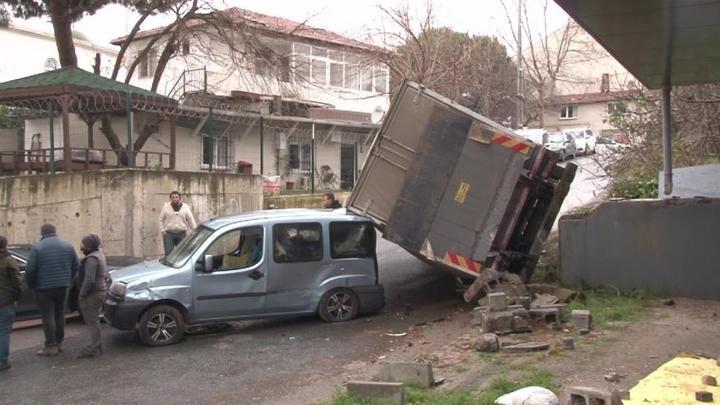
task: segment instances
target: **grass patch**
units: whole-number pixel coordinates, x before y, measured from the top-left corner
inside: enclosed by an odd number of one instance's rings
[[[559,391],[559,386],[555,383],[552,374],[546,371],[532,368],[527,368],[518,378],[513,380],[503,377],[495,379],[483,392],[478,394],[465,390],[456,390],[447,392],[425,389],[412,386],[405,386],[405,403],[415,405],[492,405],[498,397],[505,394],[527,386],[542,386],[555,392]],[[329,405],[382,405],[388,402],[363,400],[344,393],[335,396]]]
[[[583,291],[584,299],[577,299],[568,304],[566,308],[569,314],[575,309],[587,309],[591,311],[593,325],[597,327],[605,327],[609,322],[626,321],[630,321],[636,319],[642,315],[648,305],[648,297],[645,293],[639,292],[620,293],[603,289],[591,289]]]

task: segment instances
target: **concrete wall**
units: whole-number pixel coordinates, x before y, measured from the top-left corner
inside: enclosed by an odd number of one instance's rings
[[[562,217],[559,223],[562,281],[569,286],[577,287],[584,283],[592,287],[610,284],[622,290],[634,288],[643,289],[655,294],[710,299],[720,299],[720,255],[717,233],[720,228],[720,199],[674,199],[670,200],[635,200],[603,203],[587,218],[574,218]]]
[[[0,234],[6,235],[11,243],[33,243],[39,239],[39,230],[42,223],[48,221],[56,224],[61,237],[78,246],[82,236],[90,232],[98,233],[103,239],[106,253],[110,255],[128,255],[142,257],[156,257],[162,254],[162,242],[159,232],[159,211],[171,190],[179,190],[183,195],[183,201],[190,206],[198,222],[217,216],[262,209],[262,184],[260,176],[209,173],[170,172],[135,170],[108,170],[70,174],[21,176],[0,178]]]
[[[664,175],[662,171],[658,171],[658,183],[659,187],[658,194],[658,198],[674,198],[678,197],[685,198],[705,197],[712,198],[720,198],[720,164],[705,165],[677,168],[673,168],[673,185],[672,192],[669,196],[664,193]]]
[[[265,196],[263,202],[263,207],[268,210],[272,204],[275,209],[296,208],[322,208],[321,203],[322,192],[316,194],[283,195],[273,196]],[[349,192],[335,192],[335,199],[341,203],[344,207],[351,193]]]

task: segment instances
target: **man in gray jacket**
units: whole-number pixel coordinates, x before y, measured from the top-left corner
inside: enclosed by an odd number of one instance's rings
[[[28,287],[34,291],[37,304],[41,312],[45,338],[44,348],[36,353],[42,356],[53,356],[62,351],[62,343],[64,339],[65,313],[68,289],[71,285],[73,278],[78,270],[78,257],[73,247],[67,242],[57,237],[55,226],[49,223],[44,223],[41,228],[41,240],[34,245],[26,266],[26,280]]]

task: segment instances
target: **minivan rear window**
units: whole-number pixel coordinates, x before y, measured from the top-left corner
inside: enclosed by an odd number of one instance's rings
[[[331,257],[335,259],[344,258],[363,258],[374,256],[375,238],[375,233],[374,228],[371,223],[363,222],[330,222],[330,235]]]
[[[276,263],[286,263],[298,262],[319,261],[323,258],[322,227],[320,223],[290,223],[288,224],[277,224],[273,226],[273,258]]]

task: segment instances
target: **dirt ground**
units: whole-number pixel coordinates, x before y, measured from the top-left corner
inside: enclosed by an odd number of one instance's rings
[[[720,356],[720,302],[676,299],[673,306],[662,305],[659,301],[651,301],[641,317],[635,321],[611,324],[602,329],[596,329],[587,335],[575,335],[569,329],[553,331],[540,326],[531,334],[515,334],[502,337],[501,341],[532,341],[552,343],[551,349],[543,352],[515,354],[507,353],[477,353],[472,344],[480,330],[471,327],[471,311],[459,304],[449,316],[430,322],[418,324],[410,328],[405,336],[395,338],[394,347],[385,354],[361,364],[347,364],[343,380],[358,379],[370,379],[377,372],[379,361],[405,361],[432,360],[435,377],[446,381],[436,389],[443,390],[464,389],[479,392],[494,379],[501,376],[512,380],[521,372],[529,370],[544,370],[552,373],[562,393],[569,386],[580,385],[612,389],[627,390],[659,366],[681,352],[699,353],[714,357]],[[567,351],[560,348],[561,338],[569,336],[575,337],[575,350]],[[616,384],[604,381],[604,375],[613,370],[622,377]]]

